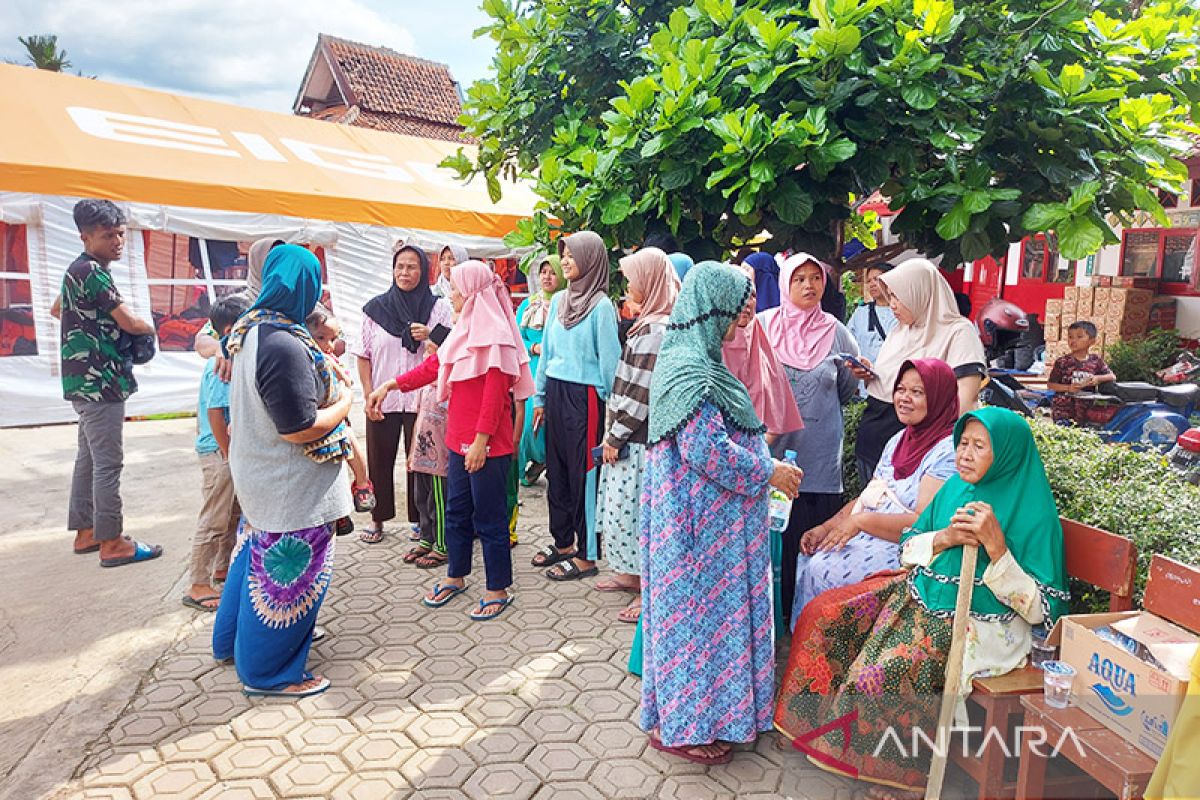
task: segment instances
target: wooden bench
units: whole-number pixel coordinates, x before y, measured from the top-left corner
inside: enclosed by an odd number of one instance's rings
[[[1121,800],[1140,800],[1156,765],[1156,760],[1125,742],[1123,738],[1103,725],[1081,709],[1071,706],[1060,710],[1048,706],[1039,694],[1022,697],[1021,703],[1026,713],[1025,726],[1043,726],[1051,743],[1057,742],[1066,728],[1070,726],[1081,748],[1068,744],[1059,751],[1058,758],[1065,759]],[[1144,601],[1145,610],[1194,632],[1200,631],[1200,570],[1159,555],[1153,555]],[[1030,737],[1024,737],[1022,744],[1016,796],[1020,798],[1042,798],[1047,796],[1047,766],[1050,760],[1046,747],[1034,748]]]
[[[1133,609],[1133,592],[1137,553],[1135,545],[1130,539],[1062,517],[1067,575],[1110,593],[1109,611],[1126,611]],[[967,702],[973,725],[978,722],[983,732],[1000,731],[1004,742],[1011,742],[1014,729],[1023,717],[1021,696],[1042,692],[1043,674],[1040,669],[1028,666],[998,677],[974,679]],[[1017,780],[1017,759],[1009,757],[1002,746],[989,740],[982,749],[957,747],[951,749],[950,762],[962,770],[977,783],[979,800],[1007,800],[1016,796]]]

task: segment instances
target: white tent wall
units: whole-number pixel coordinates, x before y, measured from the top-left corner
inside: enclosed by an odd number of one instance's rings
[[[130,203],[124,204],[130,231],[153,230],[205,239],[245,242],[271,236],[295,243],[321,246],[325,250],[328,287],[333,307],[351,346],[357,340],[361,322],[361,307],[372,297],[387,288],[391,277],[391,254],[399,241],[414,243],[431,252],[448,243],[461,244],[475,257],[513,255],[498,239],[432,231],[300,219],[282,216]],[[58,353],[59,323],[49,314],[65,269],[82,248],[71,214],[77,198],[0,192],[0,222],[26,225],[33,313],[38,355],[0,357],[0,427],[25,426],[75,421],[76,416],[70,404],[62,399]],[[194,411],[203,360],[191,352],[159,352],[149,364],[134,368],[140,389],[127,403],[127,414],[133,416]],[[111,264],[114,280],[126,301],[141,318],[151,319],[151,303],[142,236],[128,235],[122,261]]]

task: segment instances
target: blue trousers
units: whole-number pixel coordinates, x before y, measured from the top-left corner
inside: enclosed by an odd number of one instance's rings
[[[447,496],[445,520],[449,578],[462,578],[471,573],[474,540],[477,536],[481,543],[486,575],[486,586],[489,591],[505,591],[512,583],[512,565],[509,535],[506,483],[512,456],[506,455],[487,458],[483,467],[476,473],[467,473],[463,455],[450,452],[445,492]]]

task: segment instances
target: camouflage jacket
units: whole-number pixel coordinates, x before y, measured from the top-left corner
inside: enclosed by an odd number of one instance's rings
[[[123,302],[109,269],[83,253],[69,266],[64,276],[62,286],[61,336],[61,372],[64,398],[70,400],[115,402],[127,399],[137,388],[131,369],[125,367],[123,356],[117,345],[120,329],[110,313]]]

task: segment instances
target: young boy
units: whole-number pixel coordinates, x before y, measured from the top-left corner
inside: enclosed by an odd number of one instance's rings
[[[342,366],[336,355],[337,344],[341,341],[342,331],[339,321],[319,302],[305,321],[305,326],[319,347],[331,361],[334,371],[340,378],[347,389],[353,386],[352,380]],[[352,491],[356,512],[370,512],[375,507],[376,501],[372,484],[368,476],[366,460],[356,437],[350,436],[352,455],[348,463],[352,477]],[[338,520],[338,535],[344,535],[352,530],[352,524],[346,529],[348,520]]]
[[[117,289],[108,265],[121,259],[126,231],[124,213],[109,200],[83,199],[76,204],[72,213],[85,250],[68,266],[51,313],[61,319],[61,369],[63,398],[71,402],[79,418],[79,445],[74,468],[68,511],[68,529],[75,531],[74,552],[81,555],[98,552],[103,568],[150,561],[162,555],[162,546],[139,543],[124,535],[120,482],[123,469],[123,427],[126,400],[138,389],[132,374],[124,369],[124,357],[117,345],[121,331],[136,335],[154,335],[154,327],[134,314]]]
[[[199,458],[203,477],[203,497],[190,559],[191,586],[182,599],[184,605],[200,611],[214,612],[219,604],[220,596],[214,585],[227,574],[241,511],[236,498],[228,460],[230,439],[229,424],[229,386],[216,372],[217,358],[207,360],[202,376],[197,407],[197,436],[195,448]],[[250,306],[249,296],[237,292],[218,300],[211,305],[209,317],[214,330],[220,336],[226,336],[237,320]]]
[[[1103,383],[1117,380],[1115,376],[1100,356],[1088,352],[1097,339],[1097,327],[1090,321],[1076,321],[1069,326],[1067,340],[1071,352],[1055,361],[1048,379],[1047,388],[1057,393],[1052,402],[1052,416],[1055,421],[1085,422],[1091,402],[1070,396],[1086,389],[1093,389]]]

